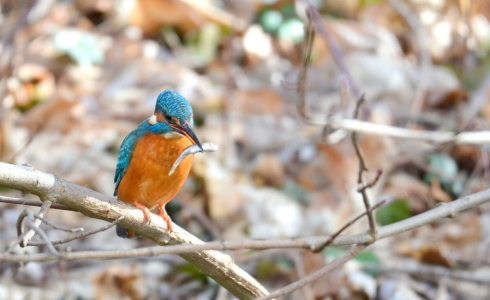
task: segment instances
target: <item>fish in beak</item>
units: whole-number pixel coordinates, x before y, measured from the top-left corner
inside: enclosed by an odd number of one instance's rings
[[[199,148],[203,151],[202,145],[201,144],[194,132],[189,122],[184,122],[184,123],[180,125],[168,124],[179,133],[187,137],[192,141],[199,146]]]

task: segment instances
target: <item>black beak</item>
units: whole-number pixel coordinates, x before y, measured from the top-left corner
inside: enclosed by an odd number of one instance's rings
[[[181,125],[169,125],[172,127],[181,134],[186,136],[187,137],[192,141],[199,146],[199,147],[203,152],[203,150],[202,146],[197,137],[192,129],[192,128],[188,122],[185,122]]]

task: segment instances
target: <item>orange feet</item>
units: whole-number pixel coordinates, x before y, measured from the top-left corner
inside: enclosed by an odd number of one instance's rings
[[[165,204],[160,204],[158,205],[160,210],[159,216],[163,218],[167,224],[167,228],[171,233],[173,230],[173,225],[171,219],[168,215],[165,210]]]
[[[150,213],[149,209],[145,206],[138,202],[138,200],[134,200],[136,201],[133,201],[133,205],[142,210],[143,213],[146,220],[150,221]]]

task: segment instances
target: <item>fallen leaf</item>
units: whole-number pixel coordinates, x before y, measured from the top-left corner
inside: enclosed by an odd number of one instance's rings
[[[122,265],[114,265],[110,266],[104,271],[92,277],[92,281],[96,291],[97,299],[104,300],[122,299],[141,300],[147,298],[146,286],[139,270],[137,266],[134,263],[130,268]]]
[[[440,202],[451,202],[453,199],[448,193],[443,190],[439,181],[436,177],[433,177],[431,181],[431,187],[430,192],[433,198]]]

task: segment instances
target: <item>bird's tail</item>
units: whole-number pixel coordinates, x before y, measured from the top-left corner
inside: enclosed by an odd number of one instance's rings
[[[117,236],[118,236],[125,239],[132,239],[140,237],[141,235],[136,233],[136,232],[129,230],[126,229],[118,225],[116,226],[116,230]]]

